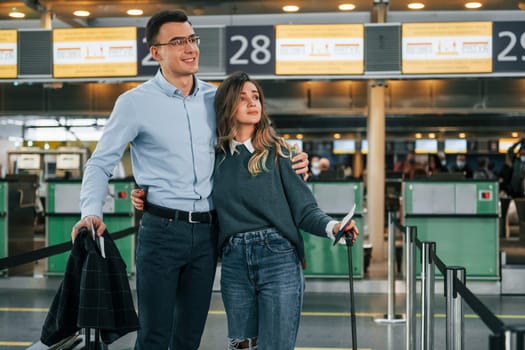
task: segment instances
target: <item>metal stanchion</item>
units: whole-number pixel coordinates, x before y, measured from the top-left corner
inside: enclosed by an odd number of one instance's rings
[[[395,315],[395,235],[394,226],[395,212],[389,211],[388,214],[388,251],[387,270],[388,274],[387,307],[387,313],[384,318],[376,318],[374,322],[381,323],[404,323],[405,319],[400,315]]]
[[[417,227],[413,226],[407,226],[405,236],[405,248],[406,256],[405,254],[406,284],[406,331],[405,335],[406,341],[406,350],[416,350],[416,326],[415,322],[416,316],[415,308],[416,294],[415,284],[416,278],[415,266],[416,254],[416,247]]]
[[[446,268],[446,302],[447,306],[446,321],[446,350],[464,350],[464,341],[463,337],[464,331],[463,316],[463,306],[462,299],[455,287],[456,279],[464,283],[465,283],[465,277],[466,273],[464,267],[452,266]]]
[[[421,350],[433,350],[434,341],[434,314],[433,310],[434,306],[435,278],[434,273],[435,265],[432,258],[432,253],[435,252],[435,242],[422,242],[422,259],[421,282],[421,310],[422,314],[421,323]]]
[[[525,348],[525,326],[518,326],[510,325],[505,332],[505,350],[520,350]]]

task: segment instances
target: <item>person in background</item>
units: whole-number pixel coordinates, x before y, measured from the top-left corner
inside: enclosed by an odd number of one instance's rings
[[[298,330],[304,290],[304,279],[301,263],[304,258],[304,245],[299,228],[307,232],[334,240],[341,224],[327,215],[319,209],[311,191],[304,181],[291,168],[292,149],[274,130],[264,108],[264,97],[260,85],[243,72],[232,73],[219,87],[215,101],[218,129],[218,146],[215,169],[213,197],[220,223],[219,244],[221,248],[221,292],[227,316],[229,345],[228,349],[293,350]],[[359,231],[352,220],[348,228],[354,242]],[[142,204],[133,192],[134,203]]]
[[[317,180],[318,177],[320,172],[320,157],[315,155],[311,157],[310,164],[310,170],[308,178],[309,181],[313,181]]]
[[[456,156],[456,160],[455,164],[451,165],[450,169],[448,170],[451,172],[459,172],[464,174],[465,178],[470,179],[472,178],[473,174],[472,170],[468,165],[466,161],[466,156],[463,154],[459,154]]]
[[[138,185],[148,190],[139,230],[136,254],[137,303],[140,327],[134,348],[138,350],[196,350],[199,346],[209,308],[218,254],[217,246],[218,236],[217,216],[212,198],[212,177],[215,157],[216,123],[213,105],[216,87],[197,78],[200,38],[183,11],[162,11],[152,16],[146,24],[146,39],[151,57],[160,63],[160,69],[152,79],[119,96],[103,133],[92,156],[86,164],[80,196],[81,220],[74,225],[71,235],[74,241],[80,228],[94,226],[99,236],[105,231],[106,225],[102,218],[102,208],[108,189],[108,181],[128,144],[131,144],[133,174]],[[307,169],[306,154],[302,154],[299,166],[304,174]]]
[[[448,172],[448,169],[442,165],[441,161],[438,155],[439,154],[429,154],[428,157],[427,176],[431,176],[438,173],[443,173]]]
[[[489,158],[487,157],[479,157],[478,160],[478,168],[474,171],[473,175],[473,179],[476,180],[494,180],[497,178],[490,168],[491,167]]]
[[[514,198],[525,197],[525,138],[523,138],[515,143],[509,148],[507,152],[508,156],[511,161],[512,165],[512,173],[509,186],[510,196]]]

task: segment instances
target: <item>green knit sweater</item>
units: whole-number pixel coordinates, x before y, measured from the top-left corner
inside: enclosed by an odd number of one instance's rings
[[[304,258],[304,244],[299,229],[319,236],[326,237],[326,226],[332,218],[319,209],[312,192],[300,176],[296,174],[292,167],[291,159],[280,157],[276,163],[274,148],[270,150],[266,165],[268,170],[256,176],[252,176],[248,170],[248,161],[252,155],[243,145],[238,147],[239,151],[233,154],[227,149],[226,154],[219,152],[216,157],[213,198],[218,215],[220,231],[219,236],[219,247],[223,244],[228,237],[234,234],[272,227],[276,228],[278,232],[291,241],[296,248],[300,260]]]

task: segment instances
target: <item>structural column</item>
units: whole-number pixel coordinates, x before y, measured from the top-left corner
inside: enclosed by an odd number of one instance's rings
[[[367,172],[367,183],[366,187],[367,195],[367,219],[369,239],[372,246],[372,259],[375,261],[383,261],[385,253],[384,250],[384,226],[385,188],[385,84],[381,81],[373,80],[368,82],[368,114],[367,137],[368,141]]]
[[[372,260],[376,262],[383,261],[385,256],[384,245],[384,232],[385,200],[384,190],[385,186],[385,82],[377,80],[370,80],[368,83],[368,126],[367,130],[368,150],[367,165],[367,218],[369,239],[372,246]],[[373,0],[373,7],[371,15],[372,22],[377,23],[386,23],[388,7],[388,0]]]

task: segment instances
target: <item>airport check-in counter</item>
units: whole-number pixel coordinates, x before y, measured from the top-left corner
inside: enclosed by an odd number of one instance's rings
[[[460,266],[465,267],[468,278],[487,279],[496,279],[499,275],[499,241],[498,184],[494,181],[461,180],[457,181],[405,181],[403,190],[405,226],[417,226],[417,236],[420,241],[431,241],[436,242],[436,253],[446,266]],[[420,272],[420,264],[416,264],[418,275]],[[436,268],[436,276],[440,272]],[[418,261],[420,254],[417,249]]]
[[[0,258],[7,257],[8,253],[7,230],[7,185],[5,181],[0,181]],[[1,276],[5,271],[0,271]]]
[[[79,202],[81,185],[81,181],[56,180],[48,182],[46,206],[47,210],[46,219],[47,245],[49,246],[65,242],[71,239],[71,230],[73,226],[80,218],[80,206]],[[131,203],[131,192],[134,187],[133,182],[129,181],[112,180],[109,184],[107,197],[103,209],[104,221],[110,234],[134,226],[134,209]],[[130,235],[119,239],[115,242],[126,265],[128,274],[132,274],[134,270],[135,236]],[[65,270],[70,252],[48,257],[48,274],[62,274]]]
[[[363,221],[362,217],[363,205],[363,190],[361,182],[356,182],[347,181],[343,182],[312,182],[308,184],[317,200],[319,206],[322,210],[336,219],[340,220],[349,212],[355,202],[356,205],[354,219],[361,233],[352,248],[353,277],[363,277]],[[338,244],[334,247],[331,240],[303,232],[305,247],[306,268],[303,273],[307,276],[316,277],[339,277],[348,276],[348,252],[345,244]]]

